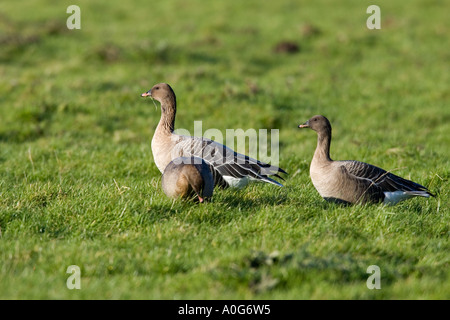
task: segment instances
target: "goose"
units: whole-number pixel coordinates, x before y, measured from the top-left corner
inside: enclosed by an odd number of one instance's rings
[[[179,135],[174,133],[174,128],[176,112],[176,97],[174,92],[168,83],[160,83],[155,85],[148,91],[140,95],[143,97],[150,97],[160,103],[161,107],[161,117],[152,139],[151,146],[155,164],[162,173],[167,165],[174,159],[178,157],[198,157],[203,159],[210,167],[213,177],[215,185],[225,188],[228,187],[235,187],[240,188],[244,186],[251,180],[261,181],[283,187],[283,185],[269,176],[273,176],[284,180],[278,173],[286,173],[283,169],[260,161],[234,151],[226,146],[207,138]]]
[[[166,167],[162,176],[162,189],[167,196],[171,198],[189,198],[195,193],[201,203],[207,198],[209,198],[213,196],[214,183],[212,175],[209,167],[203,159],[192,157],[179,157],[170,162]]]
[[[313,184],[317,191],[325,200],[342,203],[383,203],[389,205],[394,205],[406,199],[417,196],[428,197],[433,196],[426,187],[412,181],[404,179],[380,168],[370,164],[354,160],[334,161],[330,158],[331,129],[331,125],[328,119],[321,115],[317,115],[297,127],[302,128],[309,128],[317,132],[318,136],[317,146],[310,167],[310,176]]]

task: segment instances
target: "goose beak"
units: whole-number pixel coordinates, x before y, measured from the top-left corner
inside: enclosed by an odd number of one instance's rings
[[[199,196],[198,195],[199,202],[202,203],[204,202],[204,198],[203,198]]]
[[[298,128],[309,128],[309,121],[307,121],[304,123],[299,125]]]
[[[146,92],[141,94],[141,97],[145,97],[150,96],[151,98],[151,90],[150,90]]]

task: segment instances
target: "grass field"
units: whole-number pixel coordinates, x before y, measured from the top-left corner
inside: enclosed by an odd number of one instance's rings
[[[206,1],[194,0],[164,1],[59,1],[1,1],[0,6],[0,299],[450,299],[449,185],[450,171],[450,72],[448,1],[377,1],[381,9],[381,30],[369,30],[366,26],[368,1],[274,1]],[[150,144],[161,110],[139,95],[160,81],[170,83],[177,94],[178,106],[176,127],[193,130],[194,121],[203,120],[203,129],[280,129],[280,166],[289,173],[283,187],[255,183],[241,190],[215,190],[213,201],[202,205],[167,199],[160,188],[160,174],[153,161]],[[309,165],[316,143],[316,133],[296,127],[317,113],[328,116],[333,126],[332,158],[355,159],[371,163],[427,186],[437,197],[408,200],[394,207],[372,205],[344,207],[322,201],[309,179]],[[76,3],[81,9],[81,30],[68,30],[66,7]],[[70,264],[81,268],[81,290],[68,290],[66,283]],[[381,290],[369,290],[366,285],[369,265],[380,266]],[[277,49],[281,42],[296,44],[289,50]]]

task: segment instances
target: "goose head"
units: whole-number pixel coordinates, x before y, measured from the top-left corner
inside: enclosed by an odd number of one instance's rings
[[[328,119],[325,117],[321,115],[317,115],[315,116],[314,116],[304,123],[299,125],[298,128],[309,128],[319,133],[326,132],[331,132],[331,125]]]
[[[160,83],[155,85],[147,92],[141,94],[141,97],[150,97],[161,103],[165,102],[166,101],[171,101],[175,100],[175,95],[173,90],[168,83]]]

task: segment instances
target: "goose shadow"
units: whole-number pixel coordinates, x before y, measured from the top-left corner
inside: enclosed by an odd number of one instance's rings
[[[287,201],[287,194],[283,193],[279,194],[261,195],[256,195],[250,199],[248,193],[241,193],[240,190],[237,190],[233,192],[222,192],[211,199],[212,202],[216,204],[221,204],[246,210],[254,209],[258,209],[263,207],[280,205]],[[217,191],[218,194],[221,191]]]

